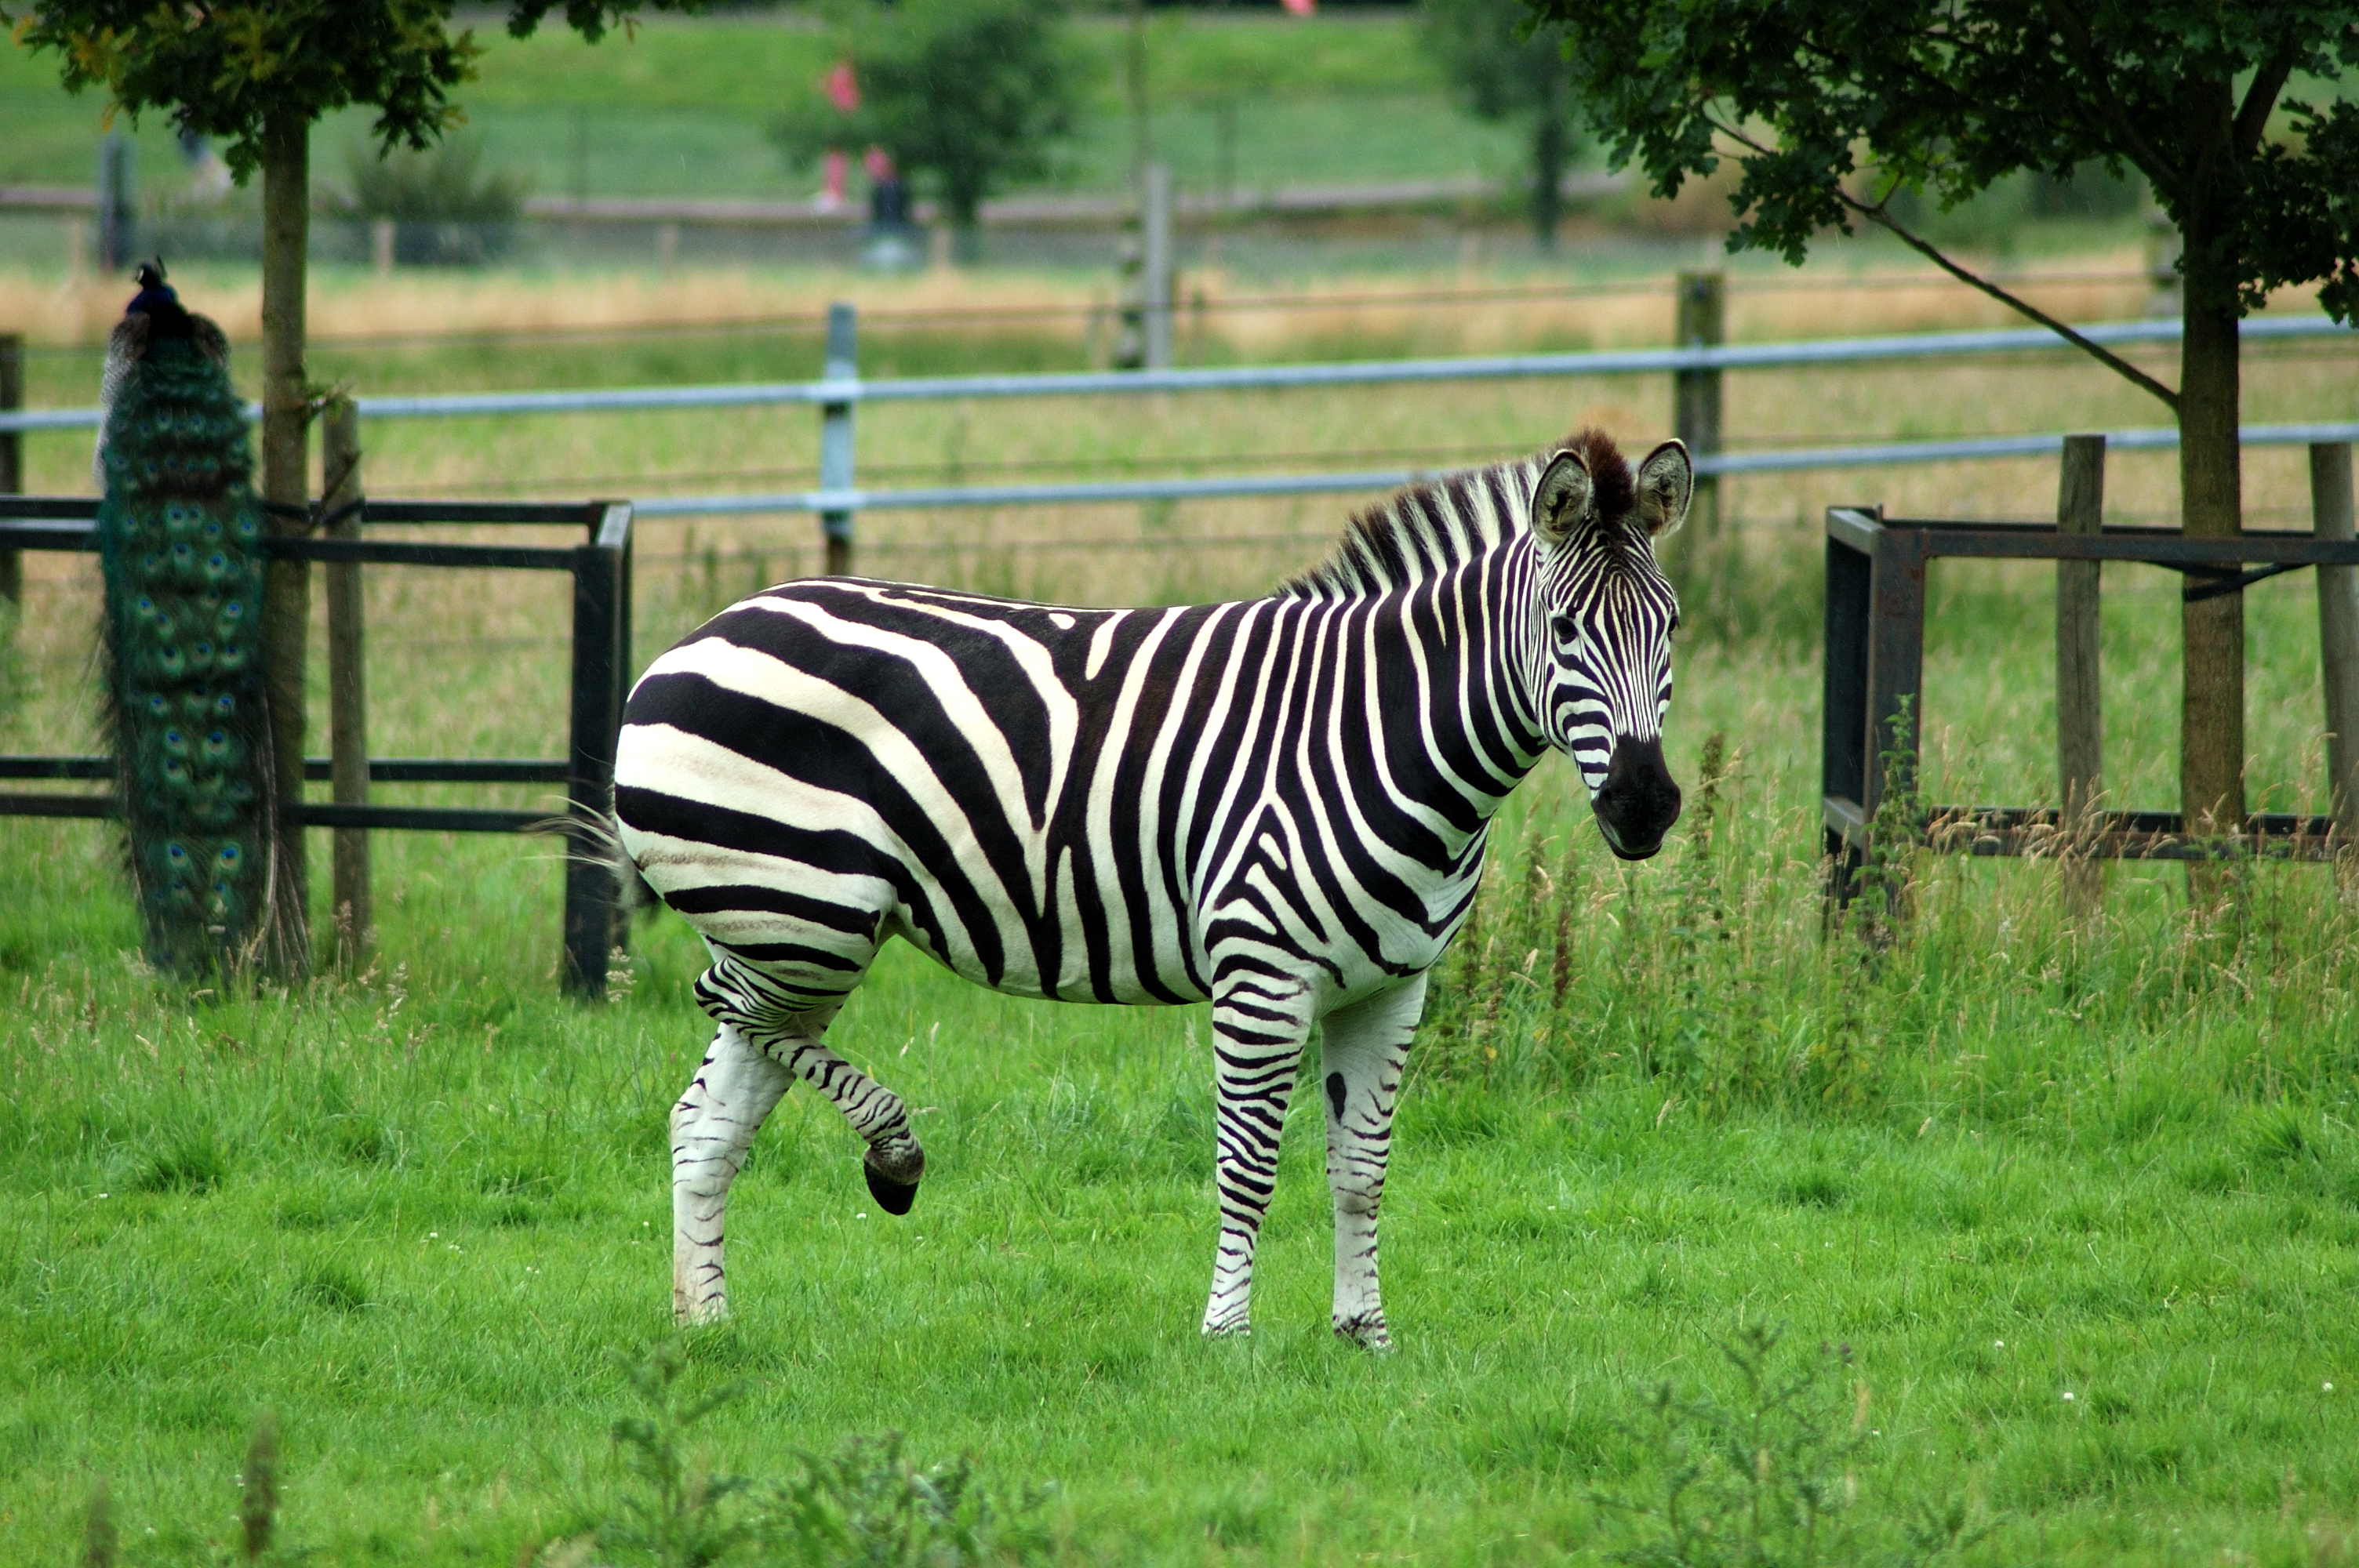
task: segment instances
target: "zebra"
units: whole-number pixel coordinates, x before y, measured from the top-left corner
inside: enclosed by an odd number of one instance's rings
[[[694,988],[717,1033],[672,1115],[675,1314],[690,1325],[726,1316],[723,1223],[729,1188],[762,1121],[796,1077],[829,1098],[863,1140],[869,1192],[888,1214],[908,1212],[926,1162],[903,1101],[825,1045],[824,1033],[885,942],[897,935],[967,980],[1021,996],[1106,1003],[1212,1005],[1218,1240],[1203,1334],[1247,1334],[1255,1243],[1274,1187],[1281,1127],[1309,1033],[1318,1027],[1335,1234],[1333,1331],[1373,1350],[1391,1348],[1377,1278],[1376,1224],[1397,1094],[1433,967],[1474,900],[1492,815],[1550,749],[1570,754],[1613,853],[1635,860],[1657,852],[1680,806],[1660,744],[1678,604],[1654,548],[1684,520],[1693,485],[1686,448],[1669,440],[1633,470],[1605,434],[1583,430],[1551,453],[1418,483],[1353,519],[1332,557],[1260,600],[1162,609],[1072,609],[851,577],[793,581],[737,602],[655,660],[631,692],[616,753],[615,806],[620,842],[650,888],[704,936],[713,961]]]

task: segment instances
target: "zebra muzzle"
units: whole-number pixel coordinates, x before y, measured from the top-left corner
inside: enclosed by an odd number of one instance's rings
[[[1650,858],[1659,850],[1664,837],[1681,813],[1681,792],[1669,772],[1658,738],[1617,737],[1604,783],[1592,797],[1593,809],[1610,849],[1621,859],[1636,861]]]

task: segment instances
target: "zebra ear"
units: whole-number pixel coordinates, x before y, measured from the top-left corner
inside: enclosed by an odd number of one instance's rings
[[[1553,548],[1561,546],[1571,538],[1591,508],[1593,492],[1593,479],[1582,456],[1572,449],[1559,450],[1536,483],[1530,508],[1533,532],[1542,544]]]
[[[1637,481],[1639,519],[1647,535],[1658,541],[1676,532],[1686,519],[1692,495],[1694,478],[1692,464],[1684,443],[1675,438],[1660,444],[1640,465]]]

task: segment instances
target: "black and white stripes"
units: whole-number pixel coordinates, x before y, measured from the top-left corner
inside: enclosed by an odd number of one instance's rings
[[[1279,1129],[1306,1035],[1321,1027],[1337,1233],[1336,1330],[1372,1346],[1388,1342],[1375,1280],[1375,1227],[1395,1098],[1426,979],[1474,892],[1490,815],[1549,747],[1572,754],[1616,853],[1651,854],[1679,809],[1658,744],[1676,609],[1651,546],[1683,517],[1690,481],[1684,449],[1669,443],[1633,473],[1607,439],[1590,433],[1552,458],[1461,474],[1404,492],[1355,521],[1335,558],[1266,600],[1155,611],[1068,610],[854,579],[792,582],[735,605],[657,660],[632,693],[617,762],[617,809],[625,845],[655,891],[708,937],[714,961],[698,992],[721,1028],[675,1118],[676,1310],[691,1321],[724,1312],[721,1231],[728,1185],[758,1125],[794,1076],[829,1096],[866,1141],[869,1185],[885,1207],[906,1211],[924,1164],[899,1099],[823,1046],[823,1031],[886,940],[899,935],[966,979],[1015,994],[1108,1003],[1212,1002],[1221,1229],[1206,1333],[1246,1328],[1254,1244],[1272,1191]]]

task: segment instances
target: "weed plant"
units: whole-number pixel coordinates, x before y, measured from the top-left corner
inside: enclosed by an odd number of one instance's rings
[[[1961,1498],[1917,1499],[1908,1510],[1879,1509],[1862,1493],[1859,1467],[1884,1433],[1871,1425],[1872,1390],[1854,1373],[1850,1346],[1819,1345],[1815,1357],[1782,1353],[1781,1327],[1758,1319],[1741,1323],[1716,1346],[1733,1376],[1734,1392],[1725,1398],[1667,1379],[1652,1391],[1629,1432],[1654,1461],[1651,1494],[1601,1494],[1598,1500],[1623,1526],[1628,1541],[1610,1554],[1631,1568],[1815,1568],[1815,1564],[1881,1562],[1901,1568],[1935,1562],[1987,1532],[1967,1530],[1967,1507]]]
[[[574,1530],[536,1554],[550,1567],[586,1562],[654,1568],[708,1568],[723,1562],[772,1568],[1014,1568],[1043,1558],[1050,1538],[1039,1513],[1048,1493],[1033,1487],[1006,1495],[986,1484],[967,1457],[922,1465],[908,1457],[901,1433],[853,1437],[831,1454],[796,1453],[785,1476],[767,1477],[716,1472],[701,1431],[706,1422],[745,1397],[746,1383],[736,1379],[692,1395],[684,1382],[690,1357],[684,1342],[669,1339],[644,1357],[622,1362],[638,1409],[612,1423],[615,1465],[607,1486],[571,1487]]]

